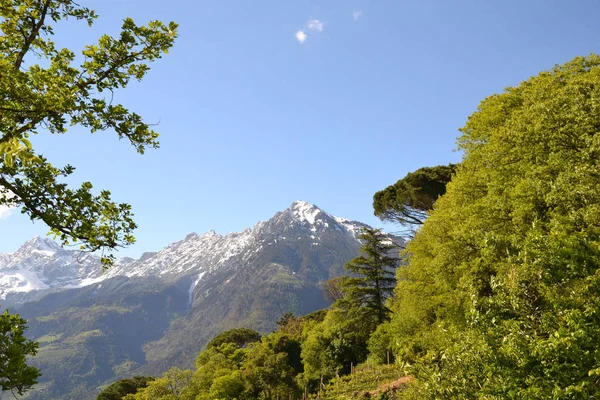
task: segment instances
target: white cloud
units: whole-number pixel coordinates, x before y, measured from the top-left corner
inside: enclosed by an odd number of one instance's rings
[[[324,23],[316,19],[312,19],[307,22],[307,28],[310,30],[318,32],[322,32],[324,27]]]
[[[358,20],[362,15],[362,11],[358,10],[354,10],[356,11],[353,11],[353,17],[354,21],[358,21]]]
[[[301,43],[303,43],[307,40],[308,36],[307,32],[310,31],[312,35],[312,33],[318,33],[323,32],[324,28],[324,22],[316,19],[309,19],[305,24],[303,29],[298,29],[295,34],[295,38]]]
[[[295,34],[296,39],[301,43],[303,43],[306,41],[307,37],[306,33],[302,30],[298,30]]]

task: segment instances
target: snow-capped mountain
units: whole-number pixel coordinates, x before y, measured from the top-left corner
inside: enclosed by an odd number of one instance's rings
[[[332,216],[316,206],[303,201],[296,201],[287,209],[265,222],[260,222],[251,229],[225,235],[220,235],[213,231],[200,235],[194,233],[156,253],[147,253],[138,260],[120,259],[112,269],[105,272],[101,271],[99,258],[93,254],[63,248],[51,239],[36,237],[28,241],[13,254],[0,254],[0,299],[4,299],[10,293],[27,292],[37,290],[81,287],[117,276],[160,276],[169,277],[187,275],[197,275],[196,284],[208,273],[221,269],[247,263],[251,257],[265,247],[278,242],[287,242],[309,238],[312,246],[319,246],[323,234],[332,230],[356,238],[364,224]]]
[[[308,237],[314,239],[314,245],[319,245],[319,236],[329,229],[334,229],[357,239],[364,224],[332,216],[313,205],[303,201],[296,201],[288,209],[278,213],[268,221],[261,221],[251,229],[224,235],[211,231],[201,235],[194,233],[188,234],[184,240],[173,243],[161,251],[149,257],[137,261],[132,264],[122,264],[108,271],[106,277],[120,276],[183,275],[190,273],[205,273],[215,269],[222,268],[248,260],[255,253],[259,252],[263,248],[279,241],[289,241],[301,239],[302,234],[309,233]],[[293,229],[298,229],[300,236],[291,234]]]
[[[52,288],[63,288],[80,286],[93,282],[96,277],[101,274],[99,258],[91,254],[61,248],[55,241],[46,238],[36,237],[23,244],[14,254],[0,254],[0,299],[4,299],[10,293],[27,292]]]

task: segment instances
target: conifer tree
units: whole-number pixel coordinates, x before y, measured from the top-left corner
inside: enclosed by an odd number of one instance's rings
[[[392,256],[394,251],[399,248],[380,229],[365,228],[360,237],[364,244],[361,250],[361,255],[348,262],[344,267],[357,276],[345,278],[344,285],[346,295],[342,302],[347,303],[347,306],[359,310],[362,317],[373,318],[378,325],[388,320],[391,312],[386,305],[386,301],[392,294],[396,283],[395,270],[398,266],[399,262],[398,258]]]
[[[402,179],[375,194],[373,198],[374,214],[382,220],[397,223],[411,231],[415,228],[423,224],[437,199],[446,192],[446,185],[450,182],[457,169],[457,164],[450,164],[431,167],[424,167],[409,173]]]

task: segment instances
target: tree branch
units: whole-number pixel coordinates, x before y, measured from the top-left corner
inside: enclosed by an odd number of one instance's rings
[[[16,70],[20,69],[23,62],[25,56],[29,50],[33,42],[38,35],[40,30],[44,24],[51,1],[52,0],[46,0],[42,9],[41,15],[39,20],[37,24],[32,22],[33,27],[28,37],[26,38],[22,48],[18,55],[14,65]],[[34,21],[32,17],[33,22]]]
[[[0,185],[9,190],[16,196],[17,196],[26,208],[30,211],[32,215],[41,220],[51,228],[57,230],[62,233],[66,235],[73,236],[74,233],[69,229],[67,227],[55,224],[52,220],[50,220],[44,212],[39,210],[33,203],[29,201],[26,195],[21,192],[18,188],[6,180],[4,177],[0,176]],[[80,240],[85,240],[85,238],[77,238]]]

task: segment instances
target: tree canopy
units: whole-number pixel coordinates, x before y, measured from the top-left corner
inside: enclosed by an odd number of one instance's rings
[[[458,142],[465,155],[444,196],[438,199],[434,210],[408,246],[409,266],[400,270],[394,305],[394,315],[388,327],[400,358],[411,365],[409,371],[417,379],[409,398],[570,399],[594,398],[599,396],[600,334],[600,247],[600,56],[578,58],[487,98],[469,118]]]
[[[400,180],[375,194],[373,200],[374,214],[382,220],[397,223],[405,227],[423,224],[429,212],[438,198],[446,192],[446,186],[458,167],[454,164],[431,167],[424,167],[408,174]]]
[[[134,376],[136,377],[118,380],[107,387],[98,395],[96,400],[120,400],[129,394],[135,394],[139,389],[147,387],[149,383],[155,380],[157,378],[142,376]]]
[[[2,33],[0,44],[0,204],[18,207],[33,220],[39,220],[48,225],[52,233],[65,244],[78,243],[82,250],[92,251],[101,250],[106,251],[135,242],[132,232],[135,228],[130,205],[113,203],[109,190],[94,193],[91,182],[84,182],[79,188],[70,188],[63,180],[75,171],[72,165],[55,166],[32,147],[32,136],[42,132],[46,134],[63,134],[70,126],[79,125],[93,132],[107,130],[114,131],[120,138],[128,140],[140,154],[146,149],[158,147],[158,135],[142,117],[115,101],[117,91],[127,86],[131,79],[141,80],[149,70],[149,63],[161,57],[172,46],[177,35],[177,25],[172,22],[166,25],[158,21],[152,21],[145,26],[137,25],[129,18],[124,19],[119,37],[102,36],[97,43],[85,46],[78,58],[74,50],[57,47],[52,38],[56,24],[67,19],[82,20],[91,26],[97,17],[94,11],[71,0],[17,0],[1,2],[0,11],[0,29]],[[114,257],[107,251],[102,260],[108,267],[113,261]]]
[[[235,329],[228,330],[221,333],[215,337],[207,344],[207,348],[217,347],[227,343],[233,343],[242,348],[251,343],[260,340],[261,336],[258,332],[247,328],[233,328]]]

